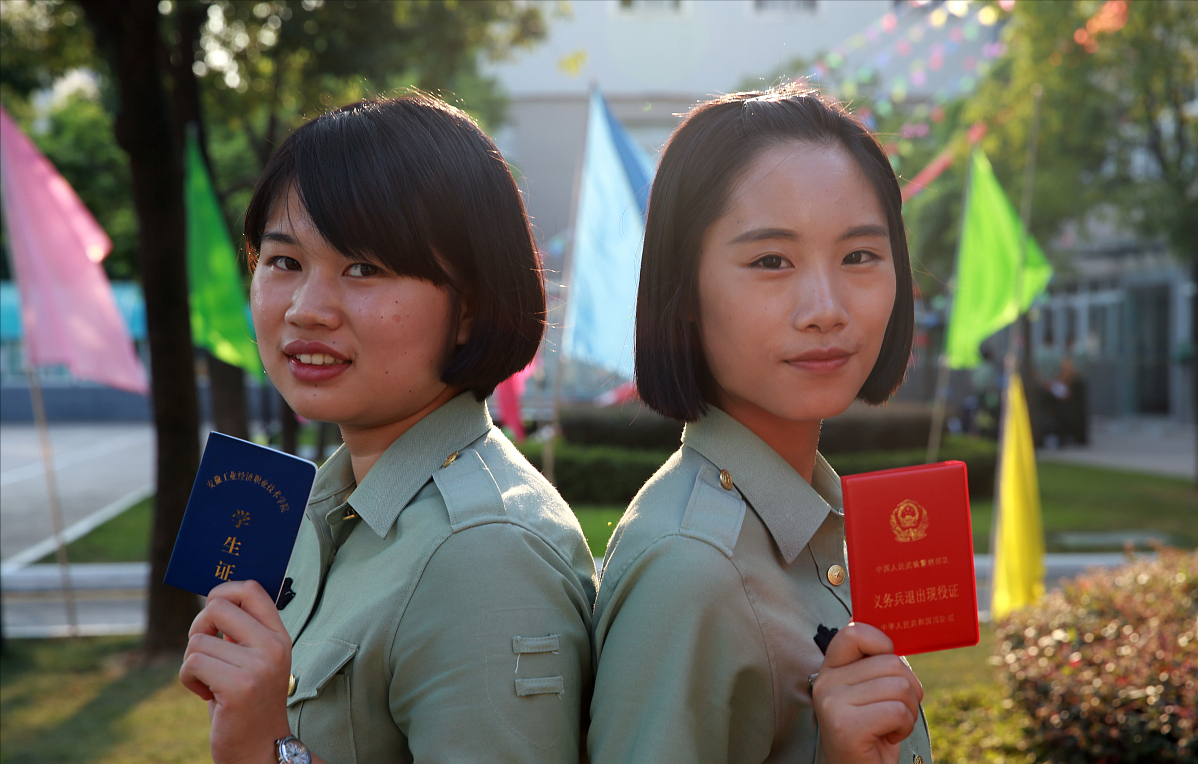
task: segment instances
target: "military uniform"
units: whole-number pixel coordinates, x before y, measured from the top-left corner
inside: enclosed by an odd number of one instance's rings
[[[320,470],[288,570],[294,597],[280,612],[292,640],[292,681],[287,706],[291,730],[316,754],[332,764],[447,761],[577,762],[581,719],[592,682],[590,616],[595,594],[594,562],[576,519],[557,493],[492,425],[485,405],[466,392],[435,410],[398,439],[356,486],[348,452],[342,447]]]
[[[824,761],[807,678],[821,666],[823,654],[815,638],[820,629],[839,629],[852,620],[839,478],[818,455],[810,485],[764,442],[727,414],[714,408],[701,420],[686,426],[681,447],[638,494],[609,542],[594,615],[597,671],[588,744],[592,764],[635,762],[735,763]],[[921,711],[915,730],[902,745],[900,764],[931,762],[927,727]]]

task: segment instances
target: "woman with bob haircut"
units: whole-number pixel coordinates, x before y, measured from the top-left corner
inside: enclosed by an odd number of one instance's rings
[[[880,405],[901,385],[912,344],[913,308],[909,259],[897,180],[877,140],[842,108],[795,84],[780,89],[723,96],[695,107],[668,140],[649,202],[637,306],[635,362],[639,395],[651,409],[685,423],[681,447],[639,491],[608,544],[594,615],[597,671],[588,742],[591,764],[623,762],[820,762],[852,764],[931,762],[927,730],[920,706],[922,687],[881,630],[852,622],[839,479],[817,451],[821,420],[842,413],[854,399]]]
[[[581,721],[592,680],[590,617],[594,596],[594,563],[576,518],[557,493],[492,424],[484,401],[497,384],[532,361],[543,331],[545,304],[542,276],[519,191],[499,151],[466,114],[432,97],[418,95],[356,103],[322,115],[299,128],[278,148],[258,182],[244,221],[253,278],[250,308],[265,370],[292,408],[307,418],[339,424],[345,444],[320,468],[278,604],[255,582],[228,582],[214,589],[193,625],[180,677],[187,687],[210,703],[212,760],[220,763],[577,762]]]

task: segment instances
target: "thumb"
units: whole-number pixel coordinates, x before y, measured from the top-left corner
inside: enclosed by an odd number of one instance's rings
[[[894,648],[892,640],[881,630],[871,625],[858,622],[852,622],[838,632],[829,645],[823,664],[824,668],[838,668],[855,662],[863,658],[875,655],[893,654]]]

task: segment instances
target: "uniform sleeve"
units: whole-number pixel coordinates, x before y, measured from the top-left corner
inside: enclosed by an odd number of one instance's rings
[[[705,764],[763,761],[769,754],[774,730],[773,683],[761,631],[737,567],[719,550],[703,541],[681,536],[661,538],[624,569],[611,571],[618,581],[602,581],[596,637],[598,664],[588,741],[591,764],[638,762]],[[610,597],[602,590],[612,585]]]
[[[401,621],[391,654],[394,680],[388,693],[392,716],[406,737],[414,763],[433,762],[577,762],[583,702],[591,690],[590,602],[582,585],[565,561],[536,535],[509,523],[492,523],[463,530],[450,536],[431,558]]]

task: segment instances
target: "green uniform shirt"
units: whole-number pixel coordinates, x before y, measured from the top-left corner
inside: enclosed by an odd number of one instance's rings
[[[291,731],[315,753],[333,764],[408,762],[577,762],[581,719],[592,682],[591,612],[595,591],[594,563],[576,518],[556,492],[491,423],[486,407],[467,392],[435,410],[398,439],[357,486],[344,446],[320,469],[289,567],[295,597],[280,613],[293,642],[292,663],[295,689],[287,701]]]
[[[807,679],[824,660],[814,638],[820,625],[840,629],[852,620],[839,478],[819,456],[810,485],[757,436],[724,412],[714,408],[701,420],[685,427],[682,446],[641,490],[618,526],[608,547],[594,615],[597,671],[588,743],[591,764],[808,762],[823,761]],[[927,728],[922,712],[914,733],[903,743],[900,764],[931,760]]]

